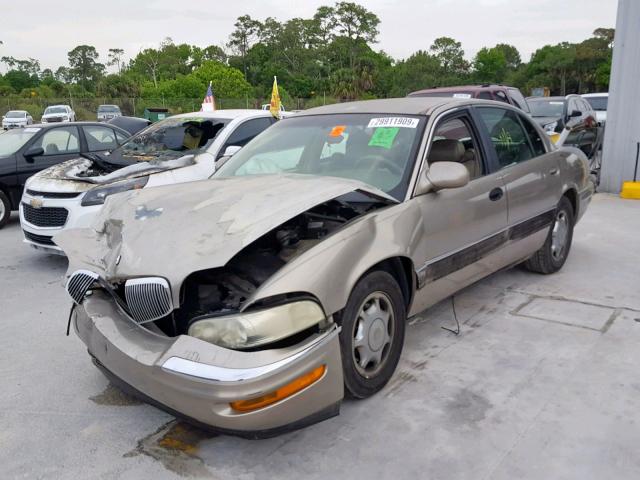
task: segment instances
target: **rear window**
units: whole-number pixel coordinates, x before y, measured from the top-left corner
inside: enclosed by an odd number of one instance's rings
[[[586,101],[590,104],[593,109],[597,111],[607,111],[608,101],[608,97],[584,97]]]

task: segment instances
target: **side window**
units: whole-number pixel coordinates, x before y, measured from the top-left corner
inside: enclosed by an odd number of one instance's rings
[[[123,134],[118,131],[115,131],[116,139],[118,144],[120,145],[124,143],[129,137]]]
[[[72,153],[76,153],[80,151],[79,144],[79,133],[77,127],[59,127],[47,130],[33,145],[35,147],[42,147],[44,150],[44,155],[51,155]]]
[[[546,149],[545,144],[538,132],[530,120],[530,119],[524,116],[520,115],[520,119],[526,131],[530,141],[532,147],[536,156],[542,155],[546,153]]]
[[[491,141],[496,151],[499,164],[501,168],[530,159],[534,156],[529,143],[528,136],[524,130],[518,119],[518,115],[514,112],[506,109],[489,107],[478,107],[478,113],[490,136]]]
[[[494,99],[490,91],[482,91],[480,93],[479,91],[477,98],[480,99],[488,100],[492,100]]]
[[[96,126],[83,126],[82,128],[86,139],[89,152],[108,150],[115,149],[118,145],[114,130],[108,127]]]
[[[498,90],[493,92],[496,100],[499,101],[506,102],[504,103],[509,103],[509,100],[507,96],[503,91]]]
[[[455,118],[446,120],[438,125],[435,131],[428,158],[429,164],[439,161],[452,161],[461,163],[467,168],[471,180],[483,176],[483,164],[478,144],[471,130],[469,120],[465,117],[457,117]]]
[[[234,145],[235,146],[243,146],[272,124],[270,117],[263,117],[261,118],[253,119],[246,121],[238,126],[232,134],[228,138],[222,151],[228,146]]]

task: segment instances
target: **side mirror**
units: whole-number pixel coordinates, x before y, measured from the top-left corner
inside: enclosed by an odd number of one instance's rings
[[[420,177],[418,185],[416,189],[416,194],[419,195],[427,193],[431,191],[437,191],[443,189],[460,188],[468,184],[470,180],[469,172],[465,166],[456,162],[451,162],[444,161],[432,163],[428,170]]]
[[[44,154],[44,149],[41,147],[30,147],[29,149],[25,151],[23,155],[27,160],[32,161],[33,161],[33,157],[35,157],[40,156]]]
[[[234,145],[229,145],[225,150],[222,156],[225,157],[230,157],[237,153],[243,147]]]
[[[569,118],[574,118],[583,116],[582,115],[582,113],[578,110],[574,110],[569,114]]]

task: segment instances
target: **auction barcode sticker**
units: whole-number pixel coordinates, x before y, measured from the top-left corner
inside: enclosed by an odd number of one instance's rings
[[[415,118],[405,117],[383,117],[381,118],[372,118],[369,123],[367,127],[368,128],[389,127],[416,128],[419,122],[419,120]]]

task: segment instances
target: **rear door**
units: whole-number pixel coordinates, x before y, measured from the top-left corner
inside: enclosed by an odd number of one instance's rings
[[[107,126],[89,125],[83,125],[81,128],[85,138],[88,152],[99,152],[110,151],[118,147],[120,143],[119,143],[115,130]]]
[[[79,131],[77,126],[68,125],[44,129],[42,134],[25,145],[20,151],[17,158],[18,180],[21,189],[23,188],[27,178],[40,171],[49,167],[70,159],[77,158],[80,151],[81,140]],[[21,154],[32,147],[41,147],[44,151],[43,155],[27,159]]]
[[[497,171],[502,178],[506,187],[506,195],[508,203],[508,222],[510,226],[521,224],[536,225],[551,217],[562,193],[559,167],[555,153],[547,151],[547,145],[531,121],[526,115],[507,108],[482,106],[475,108],[475,113],[490,140]]]

